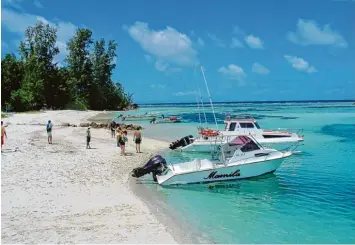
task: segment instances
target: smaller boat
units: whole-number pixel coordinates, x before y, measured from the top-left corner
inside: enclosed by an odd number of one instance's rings
[[[159,120],[157,120],[154,122],[158,124],[165,123],[180,123],[181,121],[181,117],[172,116],[170,117],[165,117]]]
[[[291,156],[296,147],[292,150],[282,152],[277,150],[263,147],[255,141],[249,136],[239,136],[232,141],[226,144],[218,146],[211,159],[197,159],[187,162],[167,164],[166,160],[160,156],[156,156],[149,161],[146,165],[141,168],[133,169],[132,176],[138,178],[148,173],[152,173],[153,179],[163,186],[170,185],[203,183],[208,182],[236,180],[250,178],[272,173],[279,167],[284,159]]]
[[[155,114],[150,114],[146,113],[142,115],[129,115],[125,116],[121,114],[116,118],[119,119],[121,118],[122,121],[137,121],[148,120],[152,120],[152,119],[157,117],[157,115]]]

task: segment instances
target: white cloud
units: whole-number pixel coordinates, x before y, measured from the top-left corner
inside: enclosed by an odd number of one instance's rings
[[[299,71],[308,73],[312,73],[317,72],[316,68],[315,67],[310,65],[308,62],[301,58],[295,56],[285,55],[285,59],[291,64],[293,68]]]
[[[259,63],[258,64],[257,62],[253,64],[252,67],[252,72],[260,74],[266,74],[270,73],[269,69],[268,69],[264,66]]]
[[[235,25],[233,28],[233,32],[231,33],[244,36],[247,35],[245,33],[239,26]]]
[[[150,29],[147,23],[140,22],[136,22],[131,26],[124,26],[124,29],[126,29],[131,37],[138,43],[139,43],[144,50],[150,54],[156,57],[159,62],[173,64],[180,66],[193,66],[198,62],[197,57],[197,52],[192,46],[192,42],[189,37],[185,34],[179,32],[175,29],[169,26],[165,29],[161,30],[156,30]]]
[[[159,60],[155,62],[155,68],[159,71],[166,71],[169,66],[169,64],[165,62]]]
[[[258,37],[256,37],[252,35],[249,35],[244,38],[245,42],[249,45],[250,48],[257,49],[264,49],[262,40]]]
[[[165,72],[166,74],[167,75],[171,75],[169,74],[174,73],[182,71],[182,69],[178,67],[176,67],[170,66],[172,65],[168,63],[160,60],[158,60],[155,62],[155,66],[156,70],[160,71],[161,72]]]
[[[151,84],[150,87],[153,88],[163,89],[167,86],[164,84]]]
[[[34,5],[38,8],[43,8],[43,6],[40,2],[39,0],[35,0],[34,3]]]
[[[288,32],[287,36],[288,40],[296,44],[307,46],[305,45],[330,45],[341,48],[346,48],[348,45],[345,39],[337,32],[331,29],[330,25],[325,25],[322,27],[318,25],[315,21],[299,19],[297,24],[297,28],[295,32]]]
[[[197,91],[188,91],[184,92],[178,92],[172,94],[175,96],[185,96],[196,95],[197,93]]]
[[[197,41],[198,45],[203,46],[205,45],[205,43],[203,39],[199,37],[198,37]]]
[[[232,38],[232,42],[230,46],[232,48],[240,48],[244,47],[243,43],[238,39],[236,38]]]
[[[207,36],[213,41],[215,45],[222,48],[226,47],[225,43],[215,35],[210,33],[208,33]]]
[[[240,67],[234,64],[230,64],[226,69],[226,67],[222,67],[217,70],[221,73],[230,79],[238,80],[238,81],[242,82],[246,76],[246,75],[243,69]]]
[[[60,54],[54,59],[58,62],[63,61],[67,53],[66,46],[66,42],[74,35],[77,28],[75,25],[70,22],[58,21],[54,23],[47,20],[44,17],[25,13],[20,13],[3,7],[2,12],[2,24],[4,24],[5,28],[11,32],[18,34],[22,38],[27,27],[35,25],[37,21],[41,21],[54,27],[57,28],[57,45],[60,50]]]
[[[149,63],[152,61],[152,57],[150,55],[146,54],[144,56],[145,60]]]
[[[22,10],[21,3],[24,1],[22,0],[2,0],[2,2],[3,6],[1,7],[6,6],[10,7],[20,10]]]

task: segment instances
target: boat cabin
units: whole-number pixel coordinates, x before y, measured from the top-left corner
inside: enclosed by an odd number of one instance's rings
[[[238,129],[260,129],[260,127],[256,121],[257,120],[251,119],[232,119],[230,120],[226,120],[224,121],[225,125],[225,127],[224,131],[235,131]]]

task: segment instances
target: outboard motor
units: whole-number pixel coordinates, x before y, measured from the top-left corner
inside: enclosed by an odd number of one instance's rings
[[[171,143],[169,147],[172,150],[177,149],[179,147],[183,147],[188,145],[192,143],[193,143],[193,136],[191,135],[187,136],[186,136],[182,138],[181,139]]]
[[[167,167],[166,161],[162,156],[158,155],[157,155],[153,157],[142,167],[139,167],[132,170],[132,175],[130,176],[134,177],[139,178],[147,174],[152,173],[152,175],[155,182],[157,180],[155,175],[158,175],[162,173]]]

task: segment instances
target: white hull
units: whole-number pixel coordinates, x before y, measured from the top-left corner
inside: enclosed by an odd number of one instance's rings
[[[178,150],[186,152],[211,152],[215,147],[219,145],[228,143],[232,141],[237,135],[232,136],[216,137],[209,137],[206,139],[202,137],[198,138],[192,143],[183,147],[179,148]],[[261,135],[255,134],[251,134],[256,141],[260,144],[265,147],[272,148],[278,150],[283,150],[289,147],[295,143],[303,141],[303,138],[298,137],[298,135],[294,134],[290,137],[284,138],[265,138]],[[248,133],[244,135],[249,135]]]
[[[217,147],[222,144],[221,142],[211,141],[212,142],[198,143],[193,143],[184,147],[177,149],[177,151],[202,153],[205,152],[210,152],[214,150]],[[261,143],[259,142],[263,147],[270,148],[278,150],[283,150],[288,148],[298,141],[292,141],[288,142],[281,142],[283,143],[275,142],[277,143],[265,142]],[[224,142],[222,143],[226,143],[228,142]]]
[[[196,165],[195,161],[187,163],[184,163],[178,166],[170,167],[176,170],[169,171],[166,175],[157,176],[157,180],[160,185],[168,185],[187,184],[211,182],[236,180],[250,178],[272,173],[279,167],[283,160],[286,155],[285,156],[273,159],[267,160],[262,159],[261,161],[257,162],[246,163],[240,164],[236,163],[230,166],[225,167],[223,164],[221,167],[216,166],[215,168],[211,167],[207,169],[196,170],[196,167],[189,172],[180,172],[176,168],[180,167],[187,168],[190,166],[192,169]],[[205,159],[203,161],[210,161]],[[290,152],[287,156],[291,155]],[[214,164],[209,164],[212,166]]]

